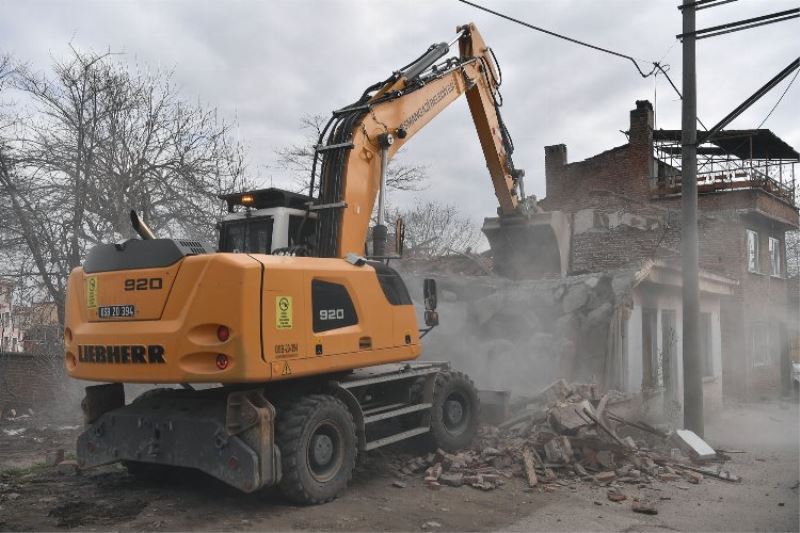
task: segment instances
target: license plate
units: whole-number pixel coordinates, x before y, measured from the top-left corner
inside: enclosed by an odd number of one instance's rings
[[[135,305],[113,305],[111,306],[104,306],[98,307],[98,317],[101,319],[128,318],[134,317],[135,313]]]

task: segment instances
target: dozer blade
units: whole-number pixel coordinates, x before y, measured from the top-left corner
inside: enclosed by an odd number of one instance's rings
[[[566,276],[569,257],[571,232],[568,216],[558,210],[524,215],[486,218],[482,230],[488,239],[494,256],[495,271],[500,275],[513,279],[523,279]]]

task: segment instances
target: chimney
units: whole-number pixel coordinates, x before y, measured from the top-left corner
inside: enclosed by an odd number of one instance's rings
[[[548,197],[558,196],[563,186],[559,184],[559,179],[567,162],[567,148],[565,144],[559,144],[545,147],[545,171],[546,193]]]
[[[654,123],[653,110],[652,104],[647,100],[636,100],[636,109],[630,111],[630,117],[629,142],[632,145],[643,145],[652,146],[652,135]]]
[[[561,171],[561,168],[567,164],[567,148],[565,144],[557,144],[559,145],[545,146],[545,165],[546,175],[553,173],[557,173]]]

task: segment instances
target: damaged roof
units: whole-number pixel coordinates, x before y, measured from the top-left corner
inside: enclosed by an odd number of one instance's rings
[[[702,155],[733,155],[743,160],[756,159],[767,159],[800,160],[800,154],[791,146],[780,138],[769,129],[747,129],[743,130],[724,130],[718,133],[709,144],[713,147],[702,147],[697,151]],[[682,130],[666,130],[660,129],[653,131],[653,138],[655,142],[673,142],[680,145]],[[698,138],[702,140],[703,132],[698,132]]]

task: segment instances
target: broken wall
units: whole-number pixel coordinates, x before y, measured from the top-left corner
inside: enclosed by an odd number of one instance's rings
[[[481,389],[509,389],[518,394],[535,392],[561,376],[570,381],[593,382],[606,389],[618,386],[613,377],[620,369],[613,366],[621,364],[618,354],[623,348],[619,335],[631,304],[631,288],[634,282],[635,270],[544,280],[513,281],[485,276],[477,277],[427,275],[437,280],[440,295],[439,302],[440,325],[423,340],[423,358],[430,360],[447,360],[470,375]],[[415,302],[421,302],[422,277],[403,273]]]

